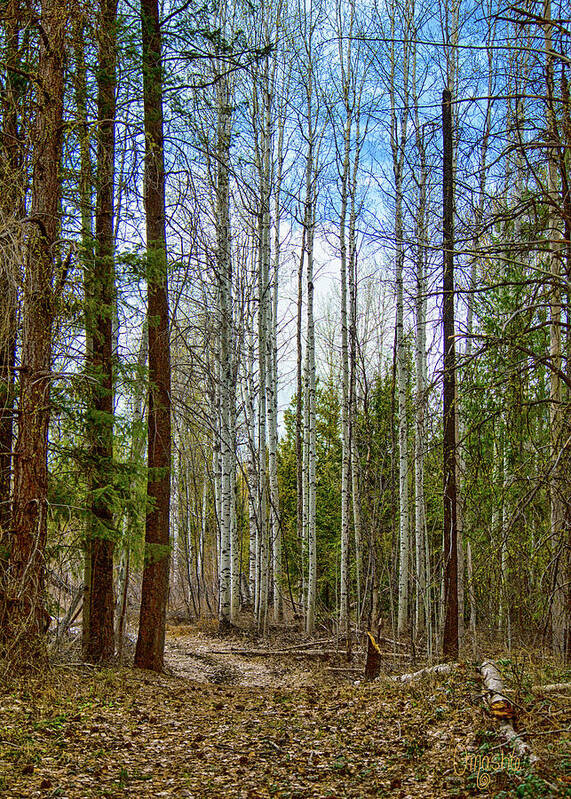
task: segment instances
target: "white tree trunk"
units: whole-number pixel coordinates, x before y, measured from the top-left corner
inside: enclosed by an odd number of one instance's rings
[[[249,545],[249,600],[255,608],[257,595],[257,554],[256,550],[257,536],[257,526],[256,503],[257,496],[256,457],[256,429],[254,387],[254,346],[253,333],[251,329],[249,334],[245,408],[247,434],[248,440],[248,460],[246,466],[246,476],[248,491]]]
[[[341,501],[341,548],[340,571],[340,605],[339,624],[341,636],[347,636],[349,629],[349,545],[350,511],[351,459],[349,385],[348,313],[347,302],[347,260],[346,221],[348,189],[351,124],[351,119],[348,115],[345,125],[343,165],[341,179],[341,204],[339,224],[340,257],[341,271],[340,275],[341,287],[341,424],[342,446]]]
[[[231,430],[232,422],[231,403],[233,399],[232,336],[232,268],[230,242],[230,209],[229,164],[231,120],[230,89],[227,76],[222,75],[217,84],[217,175],[216,198],[217,250],[217,263],[219,307],[220,345],[219,353],[220,361],[220,419],[219,423],[221,458],[220,523],[220,565],[219,569],[220,595],[219,618],[221,625],[226,626],[232,623],[232,568],[231,537],[233,496],[232,491],[233,446]]]
[[[278,123],[278,135],[276,157],[276,171],[274,205],[274,231],[273,276],[270,302],[269,351],[270,376],[269,385],[269,458],[272,550],[273,556],[273,612],[275,621],[280,621],[283,616],[282,571],[282,552],[283,546],[280,513],[277,466],[278,428],[278,346],[277,342],[280,251],[280,236],[281,204],[280,195],[282,174],[284,118],[279,118]]]
[[[313,207],[310,213],[310,220],[307,239],[307,377],[308,391],[307,395],[308,413],[308,452],[307,456],[308,512],[308,591],[306,625],[306,634],[311,635],[314,630],[317,581],[316,515],[316,383],[315,346],[315,340],[313,310],[313,242],[314,238],[313,229]]]
[[[410,49],[407,42],[403,49],[402,63],[398,66],[402,73],[397,79],[397,70],[395,46],[397,16],[403,11],[395,4],[390,7],[391,29],[390,84],[389,89],[391,107],[390,138],[392,155],[395,197],[394,230],[395,234],[396,312],[396,351],[398,436],[399,450],[399,556],[397,634],[402,636],[408,627],[409,595],[409,545],[408,464],[408,446],[406,404],[407,377],[406,372],[406,355],[404,341],[404,259],[403,180],[409,111],[409,89]],[[405,22],[412,10],[407,5]],[[405,38],[409,36],[410,28],[407,24]]]

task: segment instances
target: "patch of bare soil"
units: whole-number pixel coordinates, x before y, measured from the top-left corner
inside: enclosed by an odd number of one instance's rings
[[[283,688],[315,685],[323,681],[324,675],[321,660],[314,657],[304,656],[303,649],[286,652],[275,642],[271,645],[254,641],[248,635],[216,636],[189,626],[170,629],[165,648],[165,667],[172,675],[189,679],[201,683],[230,684],[262,688]]]

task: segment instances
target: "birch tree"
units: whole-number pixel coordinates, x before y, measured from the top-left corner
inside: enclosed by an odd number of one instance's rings
[[[406,353],[404,337],[404,261],[405,257],[404,242],[404,175],[407,141],[407,134],[410,111],[409,105],[411,54],[411,27],[414,17],[414,3],[408,2],[403,10],[393,4],[389,5],[390,35],[389,97],[390,101],[390,141],[395,196],[394,221],[396,308],[395,335],[398,406],[399,497],[399,557],[397,635],[403,635],[408,625],[409,601],[409,562],[410,532],[408,483],[409,473],[408,438],[406,396],[407,385],[406,364]],[[398,51],[396,46],[397,30],[400,30],[402,51]],[[403,12],[402,29],[397,28],[397,14]]]

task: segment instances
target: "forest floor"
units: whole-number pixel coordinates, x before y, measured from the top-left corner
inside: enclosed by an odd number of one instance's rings
[[[218,637],[211,628],[171,627],[166,648],[166,672],[163,676],[127,668],[95,669],[61,658],[41,680],[21,682],[0,690],[0,797],[57,797],[61,799],[186,797],[210,799],[274,797],[305,799],[374,797],[423,798],[486,796],[503,797],[571,797],[569,737],[570,696],[541,693],[530,686],[570,679],[545,659],[525,652],[500,660],[507,688],[518,710],[517,728],[523,731],[539,760],[533,766],[510,758],[496,734],[497,723],[483,712],[482,688],[474,668],[468,662],[446,677],[433,677],[409,684],[397,684],[389,674],[408,670],[387,660],[380,678],[371,684],[360,680],[357,673],[335,670],[362,666],[358,652],[350,665],[343,653],[318,657],[288,650],[285,636],[269,645],[246,634]]]

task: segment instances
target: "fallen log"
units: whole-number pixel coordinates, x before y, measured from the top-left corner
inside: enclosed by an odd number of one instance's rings
[[[531,764],[537,761],[537,756],[533,754],[530,747],[515,731],[511,722],[507,722],[500,726],[498,731],[507,741],[512,747],[514,752],[520,757],[527,757]]]
[[[514,709],[512,704],[505,694],[501,675],[493,661],[485,661],[480,665],[480,670],[486,691],[486,701],[492,715],[497,718],[511,719],[514,715]]]
[[[409,645],[407,643],[392,639],[381,635],[380,637],[379,635],[379,642],[382,643],[386,642],[391,644],[395,646],[399,646],[406,647]]]
[[[486,689],[485,700],[493,716],[504,721],[498,731],[512,747],[519,757],[527,757],[531,765],[537,761],[537,756],[533,755],[530,747],[514,729],[512,720],[515,715],[514,706],[506,696],[501,675],[493,661],[484,661],[480,666],[479,670]]]
[[[441,675],[450,673],[460,666],[458,663],[451,663],[447,664],[440,664],[430,667],[424,668],[416,672],[396,676],[392,679],[398,682],[409,682],[432,674]]]

